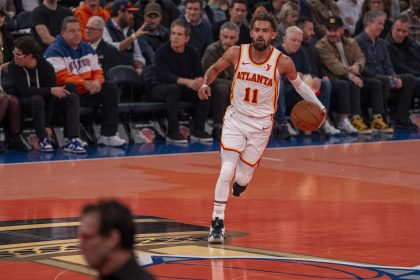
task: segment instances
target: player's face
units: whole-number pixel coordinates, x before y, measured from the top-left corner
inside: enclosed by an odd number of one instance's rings
[[[231,30],[226,28],[222,30],[220,34],[220,38],[221,44],[224,50],[226,50],[231,47],[235,45],[239,38],[239,35],[233,30]]]
[[[92,268],[99,269],[103,264],[109,252],[109,246],[107,246],[106,238],[99,234],[99,218],[98,214],[91,213],[91,214],[84,215],[81,219],[81,224],[79,230],[80,249],[87,262]]]
[[[402,23],[401,21],[397,20],[394,24],[391,30],[391,33],[394,40],[398,43],[402,43],[408,35],[409,29],[409,23]]]
[[[288,52],[292,53],[292,54],[297,52],[301,46],[301,45],[303,38],[303,34],[298,32],[292,32],[290,33],[285,35],[284,38],[284,43],[286,48]]]
[[[80,24],[75,22],[71,22],[69,23],[68,23],[66,28],[63,32],[62,30],[62,35],[64,39],[70,46],[74,48],[78,46],[82,39],[82,34],[80,26]]]
[[[326,34],[328,41],[332,43],[336,43],[340,41],[341,41],[342,37],[344,33],[344,28],[342,27],[338,28],[333,28],[327,29],[327,34]]]
[[[269,21],[257,21],[259,20],[255,21],[254,25],[250,32],[252,40],[253,47],[257,50],[262,51],[266,49],[271,45],[271,41],[275,38],[276,34],[276,33],[273,29]]]

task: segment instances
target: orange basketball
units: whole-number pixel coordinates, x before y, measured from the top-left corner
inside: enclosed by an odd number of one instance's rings
[[[323,120],[323,114],[321,109],[316,103],[309,101],[303,100],[297,103],[296,103],[291,112],[291,119],[297,128],[303,131],[313,131],[317,129],[321,124]]]

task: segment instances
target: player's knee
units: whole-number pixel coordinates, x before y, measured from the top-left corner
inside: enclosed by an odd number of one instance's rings
[[[252,175],[250,174],[245,174],[241,172],[237,172],[235,180],[240,186],[246,186],[250,181],[252,177]]]
[[[226,182],[230,182],[232,180],[234,173],[235,168],[233,164],[229,163],[224,163],[222,166],[221,171],[219,177],[222,181]]]

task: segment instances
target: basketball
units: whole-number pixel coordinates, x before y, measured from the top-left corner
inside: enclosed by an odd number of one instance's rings
[[[299,129],[303,131],[313,131],[317,129],[321,124],[323,120],[323,113],[320,107],[316,103],[309,101],[303,100],[297,103],[296,103],[291,112],[291,119],[294,125]]]

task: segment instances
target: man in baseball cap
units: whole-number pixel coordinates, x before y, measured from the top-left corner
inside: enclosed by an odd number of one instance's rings
[[[325,25],[328,30],[331,29],[337,29],[341,27],[343,27],[343,22],[341,18],[339,17],[329,17]]]
[[[134,5],[129,1],[123,0],[118,0],[114,2],[112,6],[112,13],[114,14],[118,14],[119,11],[128,11],[130,12],[137,11],[140,9],[132,6]]]

